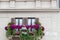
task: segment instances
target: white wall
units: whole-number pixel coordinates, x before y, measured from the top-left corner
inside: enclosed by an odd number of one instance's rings
[[[59,40],[60,39],[60,12],[58,13],[58,12],[0,12],[0,40],[9,40],[6,38],[6,31],[4,29],[5,26],[7,25],[8,22],[10,22],[10,21],[12,17],[38,17],[40,21],[45,28],[45,35],[42,40]],[[8,2],[0,3],[0,8],[9,8],[9,3]],[[39,4],[39,5],[37,5],[37,8],[39,8],[40,6],[43,6],[43,9],[45,7],[49,8],[50,5],[49,3],[46,5],[45,3],[44,5],[40,5],[40,3],[39,2],[37,4]],[[20,4],[19,3],[16,3],[16,5],[17,7],[16,8],[18,8],[23,6],[24,7],[26,4],[23,3]],[[31,7],[34,8],[35,7],[34,2],[33,5],[29,3],[29,4],[27,4],[28,6],[27,7],[29,7],[29,8]],[[52,6],[53,8],[57,8],[55,7],[56,5],[53,4],[52,2]],[[49,5],[49,6],[46,6]],[[55,2],[53,1],[53,2]],[[18,4],[18,5],[17,5]],[[22,4],[22,5],[21,4]],[[30,5],[29,5],[30,4]],[[40,5],[40,6],[39,5]],[[14,7],[14,6],[13,6]]]
[[[6,37],[6,30],[5,32],[4,27],[8,24],[6,23],[10,22],[10,19],[16,17],[38,17],[41,23],[45,28],[45,35],[42,40],[59,40],[60,38],[60,12],[0,12],[0,40],[8,40]]]
[[[20,9],[18,8],[22,9],[35,8],[58,8],[58,0],[52,0],[52,2],[43,2],[39,1],[33,2],[21,2],[17,1],[19,2],[12,1],[8,2],[10,1],[5,2],[7,1],[3,2],[4,1],[0,2],[0,10],[1,8],[4,9],[12,8],[16,8]],[[47,7],[47,5],[48,5],[48,6]]]

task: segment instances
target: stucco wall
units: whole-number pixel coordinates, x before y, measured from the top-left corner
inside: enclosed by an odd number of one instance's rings
[[[8,24],[6,23],[10,22],[11,18],[18,17],[38,17],[40,22],[41,22],[41,23],[45,28],[45,32],[44,30],[45,34],[45,35],[42,40],[59,40],[60,38],[60,12],[0,12],[0,40],[9,40],[7,39],[5,33],[6,35],[6,30],[5,32],[4,27]]]

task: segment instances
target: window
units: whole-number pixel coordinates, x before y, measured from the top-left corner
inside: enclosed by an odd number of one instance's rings
[[[15,19],[15,24],[18,25],[18,21],[19,23],[18,19]]]
[[[32,17],[30,18],[15,18],[15,24],[18,25],[35,25],[35,22],[37,18]]]
[[[35,18],[28,18],[28,25],[35,25]]]
[[[35,22],[37,18],[28,18],[28,25],[35,25]],[[33,33],[34,29],[35,28],[29,28],[29,32],[32,31]]]
[[[28,19],[28,25],[31,25],[31,19]]]
[[[32,25],[35,25],[35,19],[32,19]]]
[[[35,25],[35,21],[39,21],[38,18],[33,17],[30,17],[26,18],[14,18],[15,20],[14,24],[15,23],[17,25],[27,25],[25,24],[29,25],[33,25],[31,26]],[[31,30],[33,33],[34,30],[35,29],[30,27],[29,29],[29,33]],[[18,32],[18,29],[16,29],[16,32]]]
[[[22,25],[23,19],[21,18],[15,18],[15,24],[18,25]]]
[[[22,25],[22,21],[24,20],[20,19],[19,20],[19,25]]]

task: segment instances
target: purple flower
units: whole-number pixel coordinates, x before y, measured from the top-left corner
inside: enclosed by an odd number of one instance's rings
[[[21,29],[22,27],[22,25],[20,26],[21,25],[17,25],[16,28]]]
[[[45,29],[42,25],[42,31],[46,30]]]
[[[26,27],[28,30],[31,26],[30,25],[26,25]]]
[[[11,30],[12,29],[15,29],[16,27],[16,25],[10,25]]]
[[[40,25],[33,25],[33,29],[34,27],[37,31],[39,27],[39,26]]]
[[[27,30],[28,29],[31,28],[35,28],[37,30],[39,27],[39,25],[26,25]]]

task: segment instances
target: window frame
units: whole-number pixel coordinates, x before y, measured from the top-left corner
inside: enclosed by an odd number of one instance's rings
[[[18,25],[20,25],[20,19],[22,19],[22,25],[28,25],[28,23],[29,22],[28,19],[31,19],[31,22],[30,25],[33,25],[32,23],[32,19],[35,19],[35,22],[37,20],[39,21],[39,18],[35,18],[35,17],[28,17],[28,18],[24,18],[24,17],[23,18],[21,17],[20,18],[12,18],[14,21],[13,21],[16,24],[16,19],[18,19]],[[35,25],[35,24],[34,25]]]

